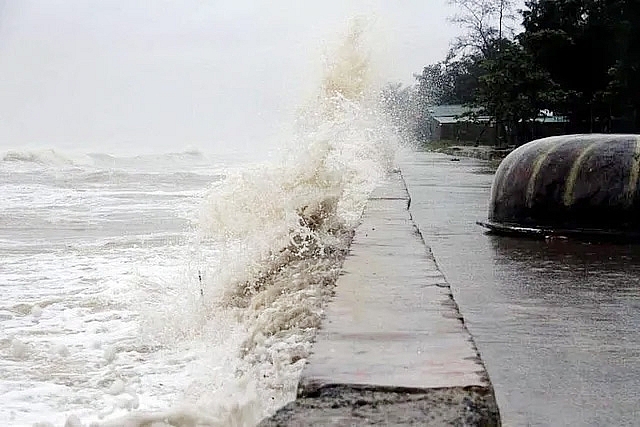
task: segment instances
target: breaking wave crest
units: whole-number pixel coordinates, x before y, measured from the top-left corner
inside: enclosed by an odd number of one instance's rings
[[[127,169],[138,169],[142,166],[151,165],[157,168],[168,167],[172,169],[179,167],[187,168],[195,166],[210,165],[210,161],[205,154],[197,150],[189,150],[181,152],[171,153],[141,155],[129,157],[121,157],[103,153],[93,153],[85,154],[64,152],[52,149],[28,149],[26,150],[10,150],[0,154],[1,163],[10,164],[18,164],[51,167],[83,167]]]
[[[362,31],[356,24],[329,63],[317,98],[302,109],[290,146],[280,162],[226,171],[226,178],[214,184],[204,199],[193,246],[193,261],[189,268],[190,281],[168,286],[157,300],[147,302],[143,335],[167,348],[181,347],[190,342],[204,342],[209,351],[199,363],[197,378],[190,383],[183,398],[174,408],[159,412],[132,414],[100,424],[104,426],[251,426],[294,398],[299,375],[311,348],[311,341],[320,322],[323,307],[329,297],[369,194],[393,165],[396,149],[395,137],[378,114],[376,92],[371,86],[368,61],[361,45]]]
[[[57,166],[72,166],[76,164],[81,160],[52,149],[41,149],[39,150],[21,150],[23,151],[12,150],[5,152],[2,156],[2,162],[13,162],[30,163],[42,165]]]
[[[157,168],[192,168],[195,166],[209,166],[211,163],[207,156],[198,150],[187,150],[182,152],[140,155],[131,157],[121,157],[100,153],[93,153],[88,155],[97,167],[113,167],[127,169],[136,169],[143,165],[152,165]]]

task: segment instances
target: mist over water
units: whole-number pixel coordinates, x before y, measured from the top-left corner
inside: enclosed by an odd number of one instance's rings
[[[328,0],[319,3],[288,0],[245,0],[205,2],[197,0],[146,2],[111,0],[97,3],[80,0],[25,0],[0,2],[0,146],[0,151],[15,149],[55,149],[67,153],[108,153],[120,156],[199,150],[218,162],[244,158],[257,161],[280,144],[299,107],[315,96],[323,71],[323,57],[330,57],[351,17],[366,16],[373,30],[368,32],[375,78],[411,83],[424,65],[442,59],[456,30],[445,23],[450,12],[445,0],[393,2],[382,0]]]
[[[9,149],[0,158],[0,189],[6,201],[0,208],[0,279],[5,297],[0,305],[0,417],[13,425],[188,426],[250,426],[294,398],[298,377],[311,348],[311,342],[367,197],[393,165],[398,142],[378,110],[378,87],[367,41],[367,20],[355,20],[332,51],[327,52],[317,90],[298,107],[293,125],[282,128],[278,151],[260,164],[242,159],[225,161],[197,150],[128,156],[53,149]]]

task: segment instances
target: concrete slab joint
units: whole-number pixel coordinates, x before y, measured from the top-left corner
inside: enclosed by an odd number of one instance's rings
[[[392,174],[384,185],[374,191],[368,203],[343,266],[343,273],[336,283],[335,297],[327,306],[323,323],[317,334],[312,353],[301,375],[296,399],[262,422],[260,426],[446,425],[473,426],[500,426],[499,415],[491,383],[446,281],[411,217],[409,210],[409,197],[402,175],[398,172]]]

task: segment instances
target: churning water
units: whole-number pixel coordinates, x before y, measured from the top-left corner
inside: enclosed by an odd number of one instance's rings
[[[278,159],[265,164],[225,163],[197,151],[133,157],[116,157],[105,154],[66,154],[57,150],[7,151],[0,156],[0,288],[0,418],[2,425],[75,426],[252,426],[292,398],[321,313],[368,195],[392,165],[396,148],[393,134],[377,112],[377,95],[369,76],[369,65],[360,47],[360,32],[352,30],[330,61],[316,98],[301,109],[288,143]]]

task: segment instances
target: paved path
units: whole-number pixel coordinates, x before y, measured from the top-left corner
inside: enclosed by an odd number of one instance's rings
[[[297,398],[260,426],[286,425],[333,426],[372,425],[499,425],[499,418],[492,387],[470,335],[465,327],[448,285],[414,223],[408,209],[410,201],[401,173],[394,173],[388,182],[372,195],[356,233],[335,290],[335,297],[328,306],[323,324],[317,335],[312,354],[301,376]]]
[[[486,162],[460,157],[460,162],[441,154],[419,152],[411,154],[400,163],[411,198],[411,213],[449,284],[490,375],[503,424],[511,426],[638,426],[640,418],[640,258],[640,244],[590,244],[572,240],[541,240],[487,235],[474,221],[486,219],[493,175]]]

